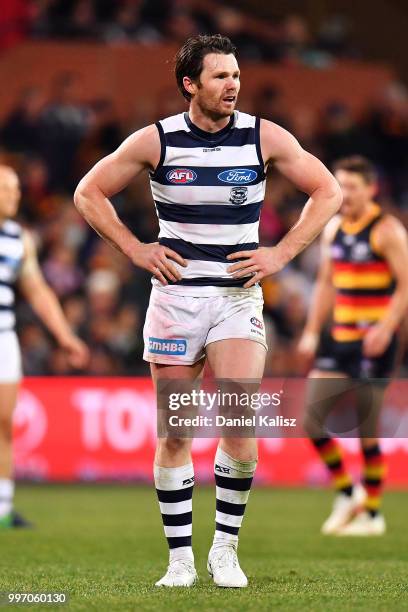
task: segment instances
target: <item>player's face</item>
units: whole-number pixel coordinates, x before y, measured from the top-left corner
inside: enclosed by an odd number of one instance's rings
[[[240,87],[240,73],[236,58],[231,54],[227,55],[223,54],[210,53],[205,56],[203,60],[203,69],[200,75],[199,83],[195,84],[194,97],[194,101],[200,108],[203,113],[210,116],[215,119],[219,118],[228,117],[233,114],[235,108]]]
[[[20,189],[18,177],[11,169],[5,168],[0,168],[0,217],[5,218],[12,218],[17,214],[20,197]]]
[[[339,170],[334,174],[341,188],[343,195],[343,202],[340,211],[341,214],[347,217],[356,217],[364,213],[366,205],[372,201],[376,191],[376,185],[365,180],[363,176],[357,173],[344,170]]]

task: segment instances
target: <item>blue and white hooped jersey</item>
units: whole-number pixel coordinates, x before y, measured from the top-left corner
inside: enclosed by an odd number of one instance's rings
[[[161,143],[161,158],[157,168],[150,176],[151,188],[160,226],[159,243],[169,247],[186,259],[188,264],[186,268],[174,263],[184,277],[177,283],[169,283],[166,290],[187,295],[198,296],[239,292],[247,279],[233,279],[226,269],[233,263],[226,259],[227,255],[242,250],[255,250],[258,246],[258,231],[260,214],[265,194],[265,172],[260,147],[260,120],[253,116],[235,111],[226,127],[215,133],[205,132],[192,123],[186,112],[162,120],[156,124],[160,135]],[[158,280],[152,279],[155,286],[162,287]]]
[[[0,332],[13,329],[15,325],[15,314],[14,310],[15,294],[14,287],[22,264],[24,252],[24,247],[21,226],[13,221],[7,219],[0,227]]]

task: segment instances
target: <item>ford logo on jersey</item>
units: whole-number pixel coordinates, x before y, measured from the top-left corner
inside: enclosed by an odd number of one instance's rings
[[[166,355],[186,355],[187,341],[183,339],[170,339],[170,340],[159,338],[149,337],[149,352],[152,353]]]
[[[167,180],[171,183],[180,185],[184,184],[188,184],[194,182],[197,178],[197,174],[193,170],[184,168],[177,168],[169,171],[166,175]]]
[[[218,179],[223,182],[234,185],[239,185],[253,182],[258,176],[257,172],[253,170],[244,168],[239,168],[237,169],[229,169],[222,172],[218,174]]]

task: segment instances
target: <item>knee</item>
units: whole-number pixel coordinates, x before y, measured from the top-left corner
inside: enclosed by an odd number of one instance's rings
[[[192,440],[188,438],[163,438],[158,440],[157,447],[158,451],[166,453],[170,455],[175,455],[189,451],[191,447]]]
[[[318,414],[310,408],[306,408],[302,420],[302,428],[306,435],[310,438],[319,438],[324,437],[325,433],[325,426],[324,419]]]
[[[303,415],[301,424],[304,431],[307,436],[312,437],[313,433],[313,420],[310,415],[309,411],[306,410]]]
[[[221,446],[222,450],[226,453],[231,457],[237,460],[242,461],[256,461],[258,457],[256,440],[252,439],[244,438],[223,438]]]

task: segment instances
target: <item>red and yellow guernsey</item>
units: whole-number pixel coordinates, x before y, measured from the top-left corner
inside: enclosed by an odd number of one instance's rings
[[[377,252],[373,240],[373,229],[382,217],[379,205],[373,204],[367,215],[355,222],[343,220],[331,244],[332,274],[332,281],[336,291],[332,330],[332,337],[339,342],[349,342],[361,340],[370,327],[381,320],[385,315],[395,287],[394,279],[390,268],[386,260]]]

